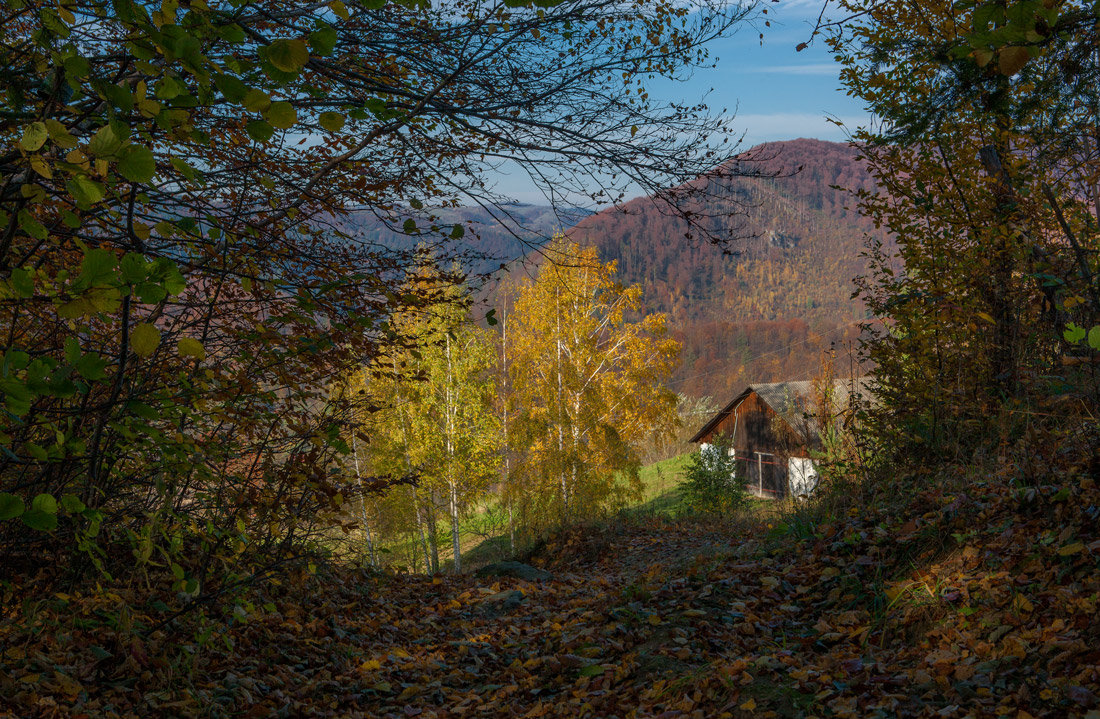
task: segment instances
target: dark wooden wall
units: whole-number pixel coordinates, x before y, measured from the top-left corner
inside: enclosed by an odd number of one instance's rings
[[[809,456],[803,442],[795,437],[782,419],[776,421],[778,415],[753,391],[731,412],[716,425],[708,434],[700,439],[701,442],[714,443],[718,436],[732,437],[734,448],[740,453],[764,452],[785,456]]]
[[[738,459],[738,474],[745,479],[750,489],[756,493],[759,488],[764,496],[785,496],[787,489],[787,463],[789,456],[804,457],[810,456],[805,445],[771,407],[764,402],[757,393],[752,392],[743,400],[706,435],[699,441],[713,444],[720,435],[731,439]],[[756,453],[774,455],[757,461]]]

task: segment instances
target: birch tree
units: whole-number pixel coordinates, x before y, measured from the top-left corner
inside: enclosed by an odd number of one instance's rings
[[[496,385],[492,375],[495,362],[493,337],[487,330],[476,327],[470,320],[467,295],[457,272],[441,273],[428,256],[421,255],[419,268],[410,273],[404,290],[424,300],[392,318],[391,329],[399,336],[409,338],[409,346],[376,362],[370,370],[370,394],[381,407],[370,419],[371,433],[370,455],[373,467],[380,473],[418,475],[417,485],[396,497],[409,505],[406,513],[416,525],[408,528],[422,549],[427,572],[440,571],[439,520],[445,516],[450,528],[450,548],[454,571],[461,571],[461,522],[470,504],[486,493],[496,475],[499,462],[499,424],[493,406]]]
[[[451,546],[454,572],[461,572],[461,519],[469,504],[484,494],[495,477],[499,463],[499,423],[492,406],[496,388],[491,373],[494,362],[492,339],[487,332],[472,325],[467,318],[451,316],[439,328],[439,337],[422,353],[426,372],[426,384],[422,403],[414,409],[419,422],[419,431],[413,441],[422,445],[429,467],[428,476],[437,489],[443,493],[451,530]]]
[[[523,481],[510,485],[515,496],[504,498],[520,508],[526,530],[536,530],[552,522],[565,522],[594,515],[618,505],[640,492],[638,446],[672,429],[675,422],[675,396],[660,384],[669,376],[678,358],[679,344],[666,336],[664,315],[644,315],[639,287],[624,288],[614,281],[615,263],[601,263],[594,248],[585,248],[557,237],[546,252],[552,262],[544,265],[533,282],[519,288],[510,324],[506,354],[510,387],[511,435],[513,445],[523,451],[515,470]]]

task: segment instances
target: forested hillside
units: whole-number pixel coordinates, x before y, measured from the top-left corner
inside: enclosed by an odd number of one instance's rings
[[[725,397],[746,382],[807,378],[819,368],[820,350],[835,341],[840,349],[858,333],[858,322],[867,316],[863,303],[853,299],[853,279],[867,270],[862,251],[874,225],[854,211],[852,191],[871,188],[872,181],[858,159],[858,150],[845,144],[801,139],[758,146],[734,161],[761,172],[764,177],[726,179],[708,193],[713,202],[737,203],[747,209],[734,230],[746,238],[724,248],[684,236],[692,230],[684,219],[671,216],[647,198],[636,199],[618,210],[606,211],[582,220],[569,234],[579,241],[595,243],[604,259],[617,261],[623,283],[641,283],[648,310],[669,313],[669,326],[684,345],[683,361],[672,383],[678,391],[697,396]]]
[[[873,183],[858,159],[858,150],[846,144],[805,138],[756,146],[725,166],[736,173],[761,176],[716,179],[703,195],[710,198],[696,209],[704,229],[719,237],[736,237],[722,247],[700,238],[700,229],[646,196],[596,214],[557,211],[545,206],[515,204],[491,213],[480,208],[452,208],[433,211],[438,226],[464,225],[463,263],[471,275],[491,271],[525,254],[537,265],[543,259],[531,252],[555,232],[565,230],[579,244],[597,246],[601,258],[618,263],[618,277],[625,285],[641,284],[647,311],[668,313],[670,331],[684,344],[683,361],[672,381],[675,390],[694,396],[725,397],[746,382],[807,378],[819,369],[821,351],[835,341],[842,356],[858,333],[858,322],[867,316],[863,303],[852,299],[855,278],[865,272],[864,245],[874,225],[851,208],[855,191],[871,188]],[[390,246],[409,242],[402,229],[365,212],[353,212],[342,223],[342,229],[364,240]],[[428,232],[420,239],[430,243],[433,236]]]

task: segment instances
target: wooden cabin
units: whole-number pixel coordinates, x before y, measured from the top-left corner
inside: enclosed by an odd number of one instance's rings
[[[758,497],[774,498],[808,495],[817,484],[818,474],[810,453],[822,449],[820,415],[827,414],[831,423],[850,405],[852,396],[863,396],[867,391],[867,380],[861,379],[835,380],[830,405],[823,413],[813,382],[807,381],[750,385],[703,426],[690,440],[706,448],[714,445],[716,438],[723,437],[731,444],[738,475],[745,481],[747,489]]]

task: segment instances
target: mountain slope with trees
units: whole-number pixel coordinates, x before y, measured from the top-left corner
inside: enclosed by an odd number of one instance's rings
[[[846,144],[808,138],[758,145],[715,170],[690,220],[672,213],[660,202],[645,196],[593,215],[578,210],[559,212],[544,206],[515,204],[494,212],[477,208],[446,208],[434,210],[438,225],[464,224],[463,264],[472,275],[514,266],[513,259],[527,254],[537,265],[545,260],[537,251],[554,232],[563,231],[582,246],[594,245],[603,259],[617,262],[619,282],[641,285],[647,312],[667,313],[671,332],[684,344],[683,361],[672,380],[675,390],[694,396],[725,396],[746,382],[807,378],[819,369],[821,349],[831,341],[852,342],[868,312],[861,301],[852,301],[856,277],[866,274],[867,264],[863,252],[868,236],[886,238],[853,209],[855,192],[872,189],[873,181],[859,159],[859,150]],[[408,242],[399,225],[359,211],[341,220],[346,231],[364,240],[389,245]],[[729,239],[720,244],[700,238],[704,236]]]
[[[709,202],[736,205],[744,210],[732,232],[744,239],[722,247],[701,240],[686,219],[671,216],[647,197],[581,220],[569,233],[576,241],[595,243],[604,259],[617,261],[621,282],[642,285],[648,311],[667,313],[675,335],[684,344],[683,361],[672,381],[677,390],[690,395],[724,397],[746,382],[809,378],[819,368],[821,347],[854,339],[858,322],[868,317],[863,303],[852,299],[854,280],[868,269],[862,254],[869,234],[885,240],[870,221],[848,206],[853,192],[871,189],[873,181],[859,160],[859,149],[840,143],[803,139],[760,145],[732,162],[742,172],[758,172],[761,177],[714,180]],[[713,208],[702,208],[701,215],[714,216]]]

